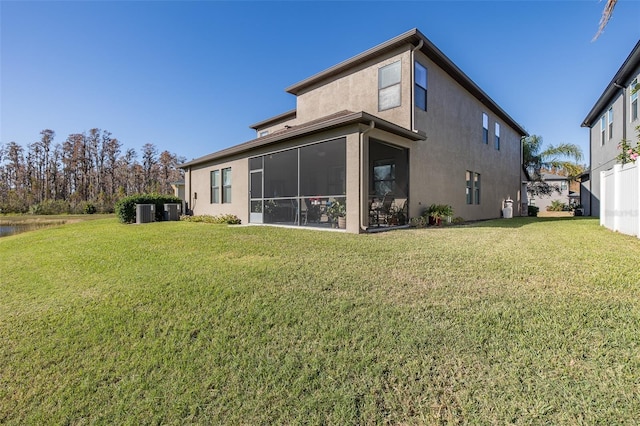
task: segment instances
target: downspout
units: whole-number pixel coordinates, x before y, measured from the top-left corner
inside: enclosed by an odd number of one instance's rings
[[[410,74],[411,78],[410,81],[411,85],[410,92],[410,129],[415,132],[415,107],[414,103],[415,89],[415,51],[420,50],[424,44],[424,40],[421,39],[418,45],[414,47],[411,51],[410,66]]]
[[[360,171],[359,175],[360,199],[360,229],[367,233],[368,227],[363,225],[365,220],[368,222],[369,211],[365,211],[364,206],[367,205],[368,192],[365,194],[365,182],[364,175],[366,170],[368,170],[368,164],[366,169],[365,168],[363,162],[364,143],[365,135],[369,132],[374,129],[375,125],[375,121],[371,120],[368,128],[360,133],[359,153]]]
[[[191,166],[189,166],[188,171],[189,191],[189,198],[188,196],[189,202],[189,206],[187,210],[193,212],[194,204],[193,206],[192,191],[192,170]]]

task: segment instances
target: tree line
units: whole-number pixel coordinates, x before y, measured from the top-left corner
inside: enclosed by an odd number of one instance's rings
[[[94,128],[87,132],[70,134],[63,143],[54,143],[55,132],[49,129],[41,130],[39,140],[24,147],[15,142],[0,145],[0,213],[49,213],[112,212],[116,202],[123,197],[139,193],[151,193],[172,194],[171,183],[183,179],[183,173],[177,166],[185,161],[185,157],[180,157],[166,150],[160,153],[155,145],[148,143],[143,146],[140,161],[135,149],[128,149],[108,131]]]

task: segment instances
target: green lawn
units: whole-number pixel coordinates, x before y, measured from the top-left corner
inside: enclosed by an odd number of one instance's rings
[[[0,423],[17,424],[397,424],[634,424],[640,417],[640,240],[601,229],[596,219],[550,219],[520,218],[459,227],[399,231],[369,235],[179,222],[121,226],[115,219],[94,220],[0,238]]]

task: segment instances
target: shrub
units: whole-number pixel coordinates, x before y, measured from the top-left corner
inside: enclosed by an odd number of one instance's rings
[[[213,216],[209,215],[189,216],[181,216],[179,220],[183,221],[200,223],[223,224],[228,224],[232,225],[237,224],[241,224],[241,220],[237,216],[230,214],[221,215]]]
[[[155,204],[155,220],[160,222],[163,218],[164,204],[169,203],[182,203],[181,199],[177,197],[169,195],[153,194],[139,194],[123,198],[116,203],[115,212],[120,222],[125,223],[134,223],[136,220],[136,204]]]
[[[553,200],[550,206],[547,207],[547,211],[561,211],[565,210],[566,205],[562,202],[558,200]]]
[[[84,213],[87,214],[95,214],[97,210],[95,206],[93,204],[89,203],[87,203],[84,208]]]
[[[40,203],[33,205],[29,208],[29,214],[36,215],[51,215],[64,214],[69,213],[70,209],[69,203],[63,200],[45,200]]]
[[[528,207],[528,216],[535,217],[537,217],[539,211],[539,207],[530,205]]]
[[[428,222],[428,220],[426,216],[421,215],[421,216],[411,218],[410,221],[410,226],[418,228],[423,228],[427,226]]]

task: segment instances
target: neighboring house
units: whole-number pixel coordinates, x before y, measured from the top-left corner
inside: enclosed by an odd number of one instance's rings
[[[568,206],[571,204],[575,203],[575,201],[572,202],[572,191],[570,191],[570,181],[568,177],[550,173],[542,173],[541,175],[542,181],[553,187],[554,191],[548,195],[529,195],[529,204],[538,207],[542,211],[546,211],[548,207],[550,207],[554,201],[558,201]]]
[[[258,138],[184,163],[187,204],[194,214],[235,214],[244,222],[316,227],[332,227],[336,213],[346,204],[346,231],[356,233],[395,223],[380,219],[380,212],[394,206],[408,217],[416,217],[431,204],[450,204],[456,215],[470,221],[500,217],[504,199],[514,199],[515,215],[521,211],[521,137],[527,133],[464,73],[420,32],[414,29],[289,87],[285,91],[296,96],[296,109],[252,125]]]
[[[582,176],[581,197],[586,213],[598,217],[600,210],[600,172],[611,169],[617,162],[616,157],[619,153],[618,144],[625,139],[636,143],[636,135],[635,128],[640,125],[638,93],[632,93],[634,88],[640,81],[640,40],[633,49],[584,120],[581,126],[590,128],[590,162],[589,173]]]

